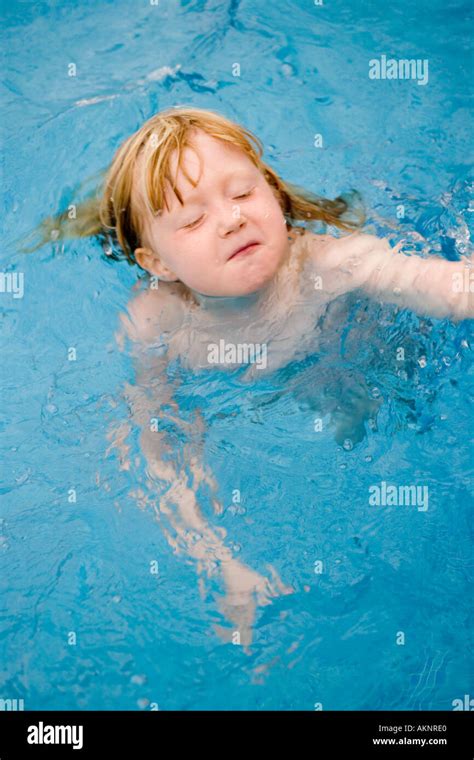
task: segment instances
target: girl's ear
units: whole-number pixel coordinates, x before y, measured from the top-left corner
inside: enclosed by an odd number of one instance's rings
[[[179,278],[169,269],[161,263],[160,260],[149,248],[142,247],[135,249],[134,254],[137,263],[145,270],[152,274],[158,276],[161,280],[171,282],[178,281]]]

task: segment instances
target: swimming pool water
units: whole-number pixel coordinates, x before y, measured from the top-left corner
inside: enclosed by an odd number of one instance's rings
[[[122,352],[114,337],[139,272],[104,258],[97,242],[85,240],[50,245],[25,258],[14,242],[44,217],[73,201],[81,183],[104,167],[121,141],[160,108],[185,103],[218,110],[253,130],[264,142],[266,159],[284,177],[330,198],[353,187],[361,191],[377,233],[407,240],[423,254],[456,258],[472,251],[470,154],[468,4],[449,2],[331,4],[194,1],[133,4],[118,2],[11,2],[5,10],[9,50],[2,92],[7,129],[4,140],[4,239],[2,271],[24,273],[24,298],[2,291],[2,563],[3,590],[1,698],[24,699],[25,709],[316,709],[452,709],[452,701],[472,692],[471,590],[472,586],[472,325],[418,316],[353,295],[342,302],[339,318],[327,322],[311,355],[249,385],[238,373],[190,372],[170,368],[181,380],[177,397],[184,420],[200,408],[205,421],[204,456],[217,481],[223,512],[215,515],[209,490],[201,486],[198,500],[210,525],[227,530],[227,542],[241,561],[264,575],[270,563],[293,592],[257,608],[250,650],[221,641],[212,626],[228,626],[217,605],[219,579],[209,578],[201,595],[195,563],[169,545],[166,518],[156,519],[161,492],[150,480],[126,396],[127,387],[138,385],[129,345]],[[350,406],[359,385],[366,384],[375,409],[354,444],[341,445],[330,423],[317,433],[313,421],[341,402]],[[384,54],[429,59],[430,82],[368,80],[368,59]],[[368,505],[369,487],[381,483],[427,485],[429,508]],[[394,357],[400,344],[406,349],[403,367]],[[314,148],[314,134],[323,135],[323,148]],[[232,76],[233,63],[240,62],[241,77]],[[67,75],[72,62],[78,75]]]

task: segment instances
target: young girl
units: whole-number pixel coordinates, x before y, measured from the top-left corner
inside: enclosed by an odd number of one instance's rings
[[[170,541],[176,550],[185,550],[209,576],[221,571],[228,592],[220,607],[237,630],[218,633],[249,644],[256,603],[267,604],[274,595],[292,592],[270,565],[271,580],[237,561],[224,541],[226,531],[208,526],[196,502],[196,488],[206,481],[216,494],[217,484],[203,463],[202,450],[205,428],[199,412],[192,426],[180,419],[173,383],[167,379],[166,367],[174,358],[190,369],[234,369],[243,363],[248,365],[247,381],[257,373],[273,371],[315,349],[315,325],[336,297],[359,288],[381,301],[391,302],[425,314],[458,320],[474,316],[474,298],[468,261],[452,262],[436,257],[424,258],[401,251],[401,241],[393,250],[387,241],[359,231],[362,220],[350,220],[348,203],[341,197],[330,202],[284,182],[262,159],[262,145],[250,132],[218,114],[200,109],[179,107],[157,113],[119,147],[105,178],[102,196],[80,206],[75,220],[67,212],[44,224],[54,239],[71,235],[99,235],[109,256],[125,258],[149,275],[122,317],[123,333],[133,340],[137,361],[137,383],[125,390],[135,423],[141,425],[141,447],[147,459],[149,476],[168,486],[156,512],[160,520],[164,514],[176,533]],[[163,429],[150,427],[150,419],[158,414],[164,429],[169,421],[187,431],[188,439],[179,463]],[[339,237],[314,233],[296,221],[324,223],[348,234]],[[351,406],[356,425],[367,416],[370,403],[362,392],[359,408]],[[114,440],[126,460],[123,442],[128,428],[119,430]],[[217,499],[213,500],[216,512],[223,511]]]
[[[128,329],[135,338],[156,340],[159,331],[169,334],[168,356],[179,356],[191,367],[210,366],[210,345],[236,346],[243,341],[266,346],[266,366],[270,371],[287,362],[293,353],[304,351],[303,342],[327,304],[341,294],[359,288],[379,300],[398,304],[424,314],[456,320],[474,316],[474,297],[470,261],[451,262],[438,257],[424,258],[401,251],[401,242],[392,250],[387,240],[357,231],[361,221],[345,220],[349,207],[342,197],[330,202],[286,184],[262,159],[262,145],[250,132],[214,112],[183,107],[167,109],[151,118],[118,148],[104,182],[102,197],[81,206],[75,219],[68,212],[44,225],[54,238],[71,235],[101,235],[117,245],[111,256],[124,257],[150,275],[149,286],[131,303]],[[320,222],[350,233],[338,238],[328,234],[315,234],[294,221]],[[231,350],[221,368],[235,367]]]

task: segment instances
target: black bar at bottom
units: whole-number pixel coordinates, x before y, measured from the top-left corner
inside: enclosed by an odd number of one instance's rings
[[[471,711],[325,711],[315,712],[293,711],[154,711],[18,711],[0,713],[0,760],[16,760],[23,757],[80,758],[136,756],[141,753],[168,753],[171,747],[173,751],[187,749],[216,755],[230,751],[249,752],[257,743],[267,750],[275,748],[280,753],[300,754],[304,743],[306,755],[313,748],[312,758],[321,758],[344,752],[350,758],[356,752],[369,757],[451,758],[458,760],[473,759],[473,724]]]

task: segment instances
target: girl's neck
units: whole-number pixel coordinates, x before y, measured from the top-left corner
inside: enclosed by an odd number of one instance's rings
[[[241,296],[211,296],[203,294],[191,289],[191,293],[200,308],[210,312],[238,312],[252,310],[260,307],[274,289],[273,279],[269,284],[262,289],[253,293]]]

